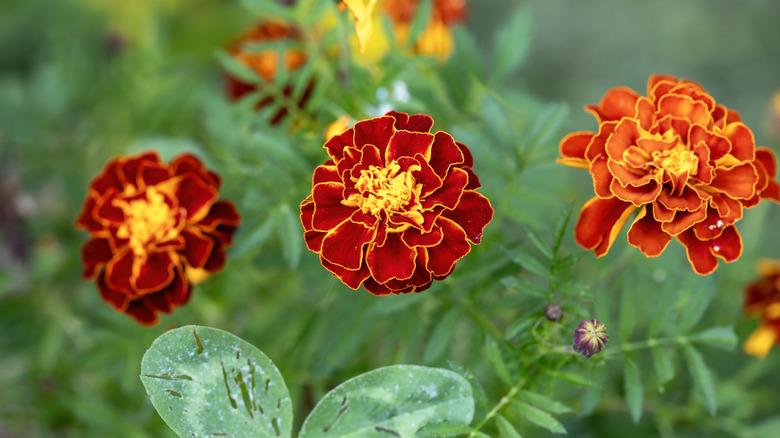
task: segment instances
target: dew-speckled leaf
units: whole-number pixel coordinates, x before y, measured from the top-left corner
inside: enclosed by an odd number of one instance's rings
[[[457,373],[442,369],[408,365],[397,365],[378,369],[358,376],[341,384],[330,392],[319,402],[306,420],[300,434],[300,438],[369,438],[414,437],[416,431],[429,424],[444,422],[468,424],[473,420],[474,402],[470,384]]]
[[[186,326],[169,331],[158,337],[144,355],[141,366],[141,378],[154,407],[170,428],[183,438],[218,437],[242,438],[269,437],[291,437],[292,417],[292,403],[283,378],[271,360],[255,347],[230,333],[209,327]]]

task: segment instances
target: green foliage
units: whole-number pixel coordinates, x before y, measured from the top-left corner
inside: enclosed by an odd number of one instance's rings
[[[580,207],[593,193],[591,178],[554,163],[560,138],[567,132],[595,127],[580,105],[597,101],[608,87],[625,83],[639,90],[649,72],[673,73],[700,80],[723,102],[739,110],[761,144],[776,146],[762,128],[767,98],[777,86],[778,58],[769,56],[780,35],[776,20],[780,4],[720,7],[704,0],[639,2],[472,1],[468,26],[454,29],[455,51],[447,62],[411,55],[398,45],[376,64],[360,58],[353,50],[351,20],[330,1],[301,0],[291,9],[270,0],[213,1],[141,0],[131,2],[11,0],[0,5],[0,386],[0,436],[165,437],[199,423],[183,412],[189,381],[144,378],[152,403],[136,376],[156,373],[138,369],[139,359],[156,337],[171,343],[159,360],[194,348],[190,323],[221,327],[263,348],[283,372],[290,397],[279,431],[299,431],[306,416],[331,416],[345,385],[368,376],[373,389],[396,381],[412,397],[417,389],[387,364],[416,363],[429,379],[473,398],[473,414],[429,419],[412,409],[416,429],[390,426],[421,437],[541,436],[566,431],[573,436],[778,436],[778,353],[758,362],[737,349],[756,324],[742,315],[742,290],[759,258],[776,257],[778,208],[763,204],[746,213],[740,228],[745,248],[741,260],[704,279],[693,274],[676,242],[658,259],[646,259],[619,236],[609,255],[597,260],[573,241],[572,232]],[[367,118],[387,107],[434,115],[436,125],[470,147],[481,183],[496,211],[483,239],[450,275],[422,294],[376,298],[341,285],[303,245],[297,207],[311,189],[311,170],[325,160],[322,132],[338,117]],[[235,202],[243,217],[224,270],[196,287],[189,303],[151,328],[140,327],[102,301],[94,284],[82,279],[79,251],[86,235],[73,229],[88,183],[111,157],[155,148],[166,160],[184,151],[197,154],[224,179],[220,195]],[[259,84],[261,79],[227,56],[226,47],[252,25],[269,18],[284,19],[317,36],[251,46],[253,50],[303,49],[310,62],[293,72],[281,65],[275,79],[236,103],[224,94],[225,71]],[[604,351],[587,360],[571,351],[572,333],[580,320],[596,318],[606,323],[610,338]],[[219,396],[230,428],[261,421],[246,414],[240,377],[236,382],[229,347],[222,358],[236,410],[225,393]],[[227,391],[220,363],[200,355],[185,360],[190,376]],[[199,326],[201,340],[214,336],[237,347],[272,376],[274,368],[257,349],[226,334]],[[346,420],[385,427],[370,411],[355,409]],[[560,321],[545,318],[548,304],[562,307]],[[290,113],[278,126],[267,122],[281,108]],[[303,107],[295,103],[311,83],[311,97]],[[413,32],[421,31],[426,11],[415,18]],[[270,96],[275,102],[257,112],[256,103]],[[725,28],[749,29],[737,34],[719,31]],[[409,400],[389,400],[398,407]]]
[[[229,333],[209,327],[185,326],[165,333],[156,340],[144,355],[141,366],[141,378],[155,408],[171,428],[182,438],[222,436],[241,437],[291,437],[292,413],[290,396],[282,376],[272,361],[254,346]],[[421,429],[424,435],[433,436],[463,431],[473,418],[474,402],[470,384],[457,373],[442,369],[405,365],[397,365],[377,369],[348,380],[326,394],[306,419],[298,436],[302,438],[331,437],[382,437],[388,434],[400,437],[413,437]]]

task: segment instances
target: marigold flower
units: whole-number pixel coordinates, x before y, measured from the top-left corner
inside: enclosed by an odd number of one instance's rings
[[[293,26],[277,21],[268,21],[258,24],[231,45],[228,50],[233,57],[247,67],[251,69],[259,76],[260,80],[270,84],[275,80],[279,64],[279,55],[284,56],[284,67],[289,71],[299,70],[307,61],[306,53],[302,50],[289,48],[282,53],[278,50],[274,49],[254,50],[247,45],[280,41],[298,41],[302,38],[300,31]],[[227,91],[232,100],[237,100],[261,88],[263,84],[248,83],[228,73],[227,78]],[[295,104],[302,108],[310,96],[313,89],[313,82],[310,82]],[[287,106],[282,106],[271,118],[271,124],[277,124],[283,120],[288,112]],[[285,99],[292,99],[294,90],[291,84],[283,85],[281,92]],[[275,102],[274,96],[266,96],[256,106],[259,110]]]
[[[769,113],[769,130],[772,135],[780,139],[780,89],[774,95],[770,104]]]
[[[780,260],[765,260],[759,266],[759,273],[760,277],[746,288],[744,308],[747,314],[758,318],[762,321],[759,327],[745,343],[744,348],[746,353],[754,356],[763,357],[768,353],[773,344],[780,344]]]
[[[193,284],[222,268],[226,257],[225,250],[241,220],[232,203],[217,199],[221,181],[219,176],[205,168],[198,158],[189,154],[179,156],[169,164],[163,163],[155,151],[138,155],[112,159],[91,183],[77,226],[89,232],[90,238],[81,249],[85,278],[95,279],[102,298],[116,309],[133,317],[141,324],[150,325],[156,323],[160,312],[167,313],[188,301]]]
[[[399,44],[407,44],[410,27],[418,11],[420,0],[386,0],[378,2],[374,0],[344,0],[344,5],[351,11],[356,24],[356,31],[358,43],[361,54],[373,60],[378,59],[385,55],[389,46],[383,33],[374,31],[381,28],[380,17],[375,11],[380,11],[387,15],[391,20],[396,39]],[[433,56],[445,61],[452,53],[454,46],[454,40],[450,27],[456,24],[465,21],[467,17],[467,6],[465,0],[434,0],[432,12],[428,25],[420,33],[411,45],[415,53],[428,56]]]
[[[443,279],[453,271],[455,264],[469,252],[472,244],[479,244],[486,225],[492,220],[493,210],[488,199],[476,191],[481,185],[472,169],[473,160],[468,148],[443,131],[429,133],[434,121],[430,116],[421,114],[411,115],[391,111],[384,116],[358,122],[355,126],[332,138],[324,146],[331,159],[314,170],[312,194],[301,202],[301,216],[307,247],[319,256],[322,265],[352,289],[358,289],[361,284],[374,295],[398,294],[428,289],[434,279]]]
[[[598,320],[582,320],[575,330],[573,337],[573,349],[588,359],[593,355],[603,350],[608,339],[606,326]]]
[[[741,121],[738,113],[716,102],[698,83],[666,76],[650,76],[646,96],[641,96],[627,87],[618,87],[608,91],[599,104],[587,106],[599,124],[599,132],[573,132],[560,142],[560,163],[590,170],[596,196],[584,205],[575,230],[575,239],[582,246],[593,251],[599,257],[606,254],[626,222],[636,213],[628,234],[628,242],[649,257],[659,256],[674,237],[685,246],[690,263],[699,275],[708,275],[718,267],[718,259],[732,263],[742,255],[742,239],[735,225],[742,218],[744,209],[755,206],[762,199],[780,200],[780,187],[776,181],[776,159],[771,149],[756,146],[752,130]]]

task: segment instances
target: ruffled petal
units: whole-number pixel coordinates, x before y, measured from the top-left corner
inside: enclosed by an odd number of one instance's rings
[[[596,133],[585,131],[580,131],[578,132],[573,132],[564,137],[559,144],[559,152],[561,157],[570,159],[587,161],[585,157],[585,153],[588,145]]]
[[[648,206],[640,210],[629,230],[628,235],[628,243],[638,248],[644,254],[649,257],[656,257],[663,253],[671,240],[671,236],[662,229],[661,223],[656,221],[651,214],[647,214],[647,209],[652,207]]]
[[[343,157],[343,152],[345,148],[354,146],[354,139],[355,133],[354,128],[351,128],[338,135],[332,137],[325,143],[324,147],[327,151],[331,159],[338,163]]]
[[[471,191],[464,191],[457,206],[452,210],[443,212],[442,216],[452,220],[460,226],[466,233],[468,239],[475,244],[480,243],[484,229],[492,220],[494,211],[490,202],[487,198],[479,193]]]
[[[319,183],[328,182],[336,182],[341,183],[342,181],[340,176],[335,165],[320,165],[315,168],[312,178],[312,186],[313,186]]]
[[[415,114],[411,115],[394,111],[390,111],[384,115],[394,117],[395,121],[394,126],[396,130],[406,130],[416,132],[429,132],[434,123],[433,118],[425,114]]]
[[[344,187],[341,183],[328,182],[315,185],[313,189],[312,195],[314,203],[314,211],[312,219],[313,229],[320,231],[326,231],[330,230],[338,225],[348,218],[356,211],[356,207],[349,207],[342,204]]]
[[[753,164],[749,163],[745,163],[731,168],[719,168],[715,170],[715,174],[710,186],[726,194],[730,197],[736,199],[748,199],[755,195],[755,188],[758,181],[758,174]]]
[[[171,255],[167,250],[163,252],[151,252],[141,261],[139,273],[134,282],[133,288],[136,294],[146,294],[152,292],[158,291],[167,285],[173,280],[174,274],[174,261]]]
[[[427,133],[423,133],[407,131],[397,131],[390,140],[389,144],[385,153],[385,162],[388,163],[401,157],[413,157],[418,154],[420,154],[426,157],[430,157],[431,149],[434,139],[434,135]]]
[[[357,290],[364,281],[370,277],[370,272],[366,264],[363,262],[359,269],[353,270],[349,270],[330,262],[326,259],[321,257],[320,259],[323,266],[324,267],[338,278],[345,284],[353,290]]]
[[[451,166],[464,163],[464,154],[458,146],[452,136],[445,132],[439,131],[434,136],[434,140],[431,146],[431,150],[429,164],[440,178],[444,178],[448,173]]]
[[[627,202],[631,202],[638,207],[642,205],[654,202],[661,192],[662,186],[655,180],[651,180],[642,186],[622,186],[618,180],[612,179],[610,186],[610,192],[620,199]]]
[[[596,197],[587,202],[582,209],[577,223],[575,227],[575,239],[581,246],[594,251],[597,257],[601,257],[607,253],[620,231],[636,208],[631,203],[623,201],[617,198],[610,198],[604,199]]]
[[[421,202],[423,209],[430,209],[438,205],[451,209],[455,208],[459,201],[468,182],[468,174],[460,168],[453,168],[443,181],[442,186],[437,190],[426,197]]]
[[[662,227],[664,231],[672,235],[677,235],[691,228],[696,224],[705,220],[707,216],[707,210],[704,205],[700,209],[692,212],[681,210],[676,211],[673,219],[668,222],[663,222]]]
[[[360,268],[363,257],[363,247],[374,238],[374,230],[359,223],[356,223],[350,220],[346,220],[335,228],[328,232],[323,241],[322,246],[321,257],[332,263],[349,270],[356,270]]]
[[[611,89],[607,92],[600,102],[598,106],[591,105],[586,108],[596,115],[600,122],[619,120],[624,117],[633,117],[636,103],[639,96],[635,91],[627,87],[619,86]]]
[[[443,234],[442,242],[436,246],[427,248],[428,258],[427,269],[437,278],[443,278],[451,273],[457,261],[470,252],[470,248],[465,231],[454,222],[441,216],[437,222]]]
[[[415,264],[416,252],[403,242],[400,232],[388,234],[383,246],[373,245],[368,249],[366,256],[366,262],[373,278],[380,283],[385,283],[392,279],[404,280],[410,278],[414,272]]]
[[[97,200],[96,195],[89,194],[85,201],[80,214],[77,220],[77,225],[83,229],[90,232],[95,232],[103,229],[103,225],[95,219],[95,210],[97,206]]]
[[[113,256],[113,250],[110,239],[106,237],[96,236],[86,242],[82,247],[81,254],[84,266],[83,275],[86,278],[93,278]]]
[[[429,232],[425,232],[413,227],[411,227],[401,233],[401,236],[405,244],[413,248],[418,246],[427,247],[439,245],[443,238],[443,233],[440,228],[435,228]]]
[[[194,228],[182,231],[182,235],[185,241],[185,246],[179,252],[186,260],[191,267],[202,268],[206,264],[215,244],[213,240],[207,236],[203,235],[199,230]]]
[[[227,226],[237,227],[240,222],[240,216],[232,202],[228,201],[218,201],[213,204],[205,218],[204,218],[198,223],[198,227],[213,230],[220,226],[226,225]]]
[[[699,240],[692,229],[677,236],[679,240],[686,248],[688,258],[695,272],[700,275],[709,275],[717,269],[718,262],[716,256],[730,262],[738,259],[742,251],[741,237],[734,226],[727,228],[720,237],[712,240],[706,241]]]
[[[744,124],[740,122],[727,125],[724,133],[730,141],[732,146],[731,153],[738,161],[753,161],[755,158],[756,148],[755,139],[752,130]]]
[[[126,248],[113,255],[115,256],[107,263],[106,270],[106,283],[111,290],[130,295],[134,294],[131,283],[131,278],[133,274],[134,258],[133,252]]]
[[[396,131],[394,127],[395,119],[392,117],[384,116],[376,118],[362,121],[355,124],[354,128],[354,146],[360,149],[367,144],[373,145],[379,149],[383,157],[390,141]]]
[[[189,223],[195,223],[205,218],[208,213],[210,208],[217,200],[218,194],[216,189],[199,178],[193,176],[188,174],[181,178],[176,190],[176,198],[179,204],[187,213],[187,219]]]

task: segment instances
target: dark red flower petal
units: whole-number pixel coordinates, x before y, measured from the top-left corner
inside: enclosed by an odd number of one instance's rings
[[[217,199],[218,194],[216,189],[197,177],[188,174],[183,176],[177,187],[175,196],[179,204],[187,213],[187,218],[190,223],[197,222],[203,219],[208,213],[209,209]]]
[[[112,290],[130,295],[134,294],[131,280],[135,258],[133,252],[126,248],[117,253],[107,264],[106,269],[106,284]]]
[[[440,278],[445,277],[451,273],[457,261],[470,252],[470,246],[466,239],[467,237],[465,232],[461,227],[451,220],[440,216],[437,223],[443,234],[442,242],[437,246],[426,248],[428,255],[428,261],[427,268],[435,277]]]
[[[428,133],[424,133],[405,131],[397,131],[390,140],[385,155],[385,162],[389,163],[402,157],[413,157],[418,154],[425,156],[430,156],[431,147],[434,140],[434,135]]]
[[[361,262],[363,258],[363,248],[367,243],[371,241],[374,235],[374,230],[359,223],[356,223],[350,220],[345,220],[335,228],[328,232],[323,241],[322,246],[321,256],[330,262],[350,270],[356,270],[361,266]]]
[[[441,243],[443,237],[443,233],[440,228],[435,228],[430,232],[424,232],[417,228],[411,227],[401,233],[404,243],[410,247],[415,247],[420,246],[424,247],[435,246]]]
[[[396,131],[394,128],[395,119],[387,116],[361,121],[355,124],[354,128],[354,147],[359,149],[368,144],[373,145],[379,149],[383,157],[386,155],[386,150],[391,139]]]
[[[436,206],[442,206],[448,209],[452,209],[456,207],[465,188],[468,183],[468,174],[460,168],[453,168],[445,178],[441,187],[423,199],[421,203],[424,209],[430,209]]]
[[[203,181],[217,190],[220,188],[221,182],[219,176],[214,173],[209,171],[203,164],[199,158],[191,154],[187,153],[178,156],[172,160],[170,166],[174,174],[174,175],[181,176],[193,174]]]
[[[738,259],[741,254],[742,250],[741,238],[735,227],[732,226],[725,229],[721,236],[715,239],[707,241],[699,240],[692,229],[677,236],[679,241],[686,247],[688,258],[696,273],[700,275],[708,275],[716,270],[718,263],[716,256],[723,259],[728,262]]]
[[[237,227],[240,222],[240,216],[232,202],[228,201],[216,201],[211,207],[207,215],[198,223],[198,227],[213,230],[222,225]]]
[[[431,151],[429,163],[433,169],[440,178],[444,178],[448,173],[451,166],[464,163],[464,153],[457,145],[452,136],[441,130],[434,135],[434,140],[431,146]]]
[[[442,212],[442,216],[452,220],[460,226],[465,232],[469,240],[476,244],[480,243],[484,229],[491,221],[493,217],[493,209],[488,199],[479,193],[472,191],[464,191],[457,205],[454,210]]]
[[[83,276],[86,278],[93,278],[113,256],[113,250],[110,239],[106,237],[95,236],[84,244],[81,251],[82,258],[84,265]]]
[[[102,195],[112,189],[115,191],[120,192],[123,190],[124,184],[119,175],[120,169],[120,159],[113,159],[105,167],[102,173],[95,178],[90,185],[90,188],[98,194]]]
[[[95,210],[97,206],[97,195],[89,194],[84,204],[81,212],[77,220],[77,225],[87,231],[92,232],[96,232],[103,229],[103,225],[94,218]]]
[[[406,130],[416,132],[421,132],[428,133],[434,124],[433,118],[425,114],[418,114],[408,115],[404,113],[400,113],[395,111],[390,111],[384,115],[393,117],[395,120],[394,126],[396,130]]]
[[[207,262],[215,243],[212,239],[205,235],[196,228],[193,227],[182,232],[185,242],[185,246],[179,252],[186,260],[191,267],[202,268]]]
[[[359,269],[353,270],[349,270],[330,262],[326,259],[321,257],[320,259],[323,266],[324,267],[338,278],[349,287],[354,290],[358,289],[363,282],[371,275],[369,270],[365,263],[362,264]]]
[[[341,183],[328,182],[330,183],[321,183],[314,186],[312,194],[314,206],[314,211],[312,219],[312,223],[313,229],[320,231],[327,231],[332,229],[347,219],[356,211],[356,207],[349,207],[342,204],[344,187]]]
[[[135,280],[133,288],[136,294],[146,294],[151,292],[158,291],[167,285],[173,280],[174,274],[174,260],[170,252],[164,251],[162,252],[150,252],[145,258],[140,261],[140,267],[138,276]]]
[[[400,233],[389,233],[385,241],[383,246],[374,245],[370,246],[366,254],[366,262],[373,278],[380,283],[385,283],[392,279],[405,280],[411,277],[414,272],[415,266],[416,251],[405,244],[402,239]]]
[[[125,313],[133,317],[140,324],[149,326],[154,325],[158,322],[158,318],[154,311],[149,307],[146,304],[144,300],[136,300],[130,302],[126,308]]]
[[[354,129],[351,128],[340,134],[332,137],[326,142],[324,146],[332,160],[336,162],[340,161],[343,156],[343,152],[346,147],[350,147],[354,145]]]

